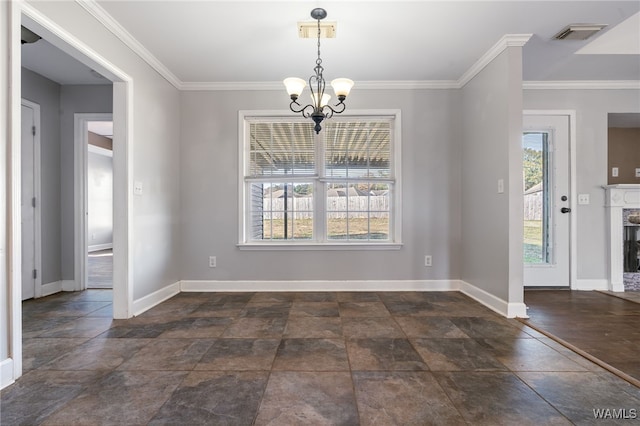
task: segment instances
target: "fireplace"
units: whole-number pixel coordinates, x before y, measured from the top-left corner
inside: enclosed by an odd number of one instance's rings
[[[640,222],[640,185],[632,184],[606,185],[606,200],[607,216],[609,224],[609,290],[618,291],[640,290]]]

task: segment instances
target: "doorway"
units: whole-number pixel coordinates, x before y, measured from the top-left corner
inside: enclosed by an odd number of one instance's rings
[[[524,115],[522,144],[523,152],[524,230],[523,250],[524,254],[523,282],[525,287],[571,287],[571,238],[572,206],[570,146],[570,117],[566,115]]]
[[[40,105],[24,99],[21,102],[21,235],[22,243],[21,247],[22,261],[22,286],[21,299],[25,300],[41,296],[41,273],[40,188]]]
[[[85,240],[87,244],[86,268],[87,274],[85,289],[113,289],[113,139],[113,123],[109,114],[104,114],[104,119],[86,121],[87,128],[82,141],[75,142],[82,144],[86,150],[86,167],[80,175],[84,177],[86,192],[86,198],[84,204],[87,218]],[[84,130],[85,119],[80,121]]]

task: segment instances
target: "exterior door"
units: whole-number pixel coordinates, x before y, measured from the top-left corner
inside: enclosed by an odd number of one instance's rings
[[[571,212],[570,193],[569,116],[553,115],[525,115],[523,125],[523,156],[524,222],[524,287],[570,287],[570,228]]]
[[[36,274],[36,243],[35,220],[35,181],[34,177],[35,165],[35,131],[36,127],[35,112],[33,108],[27,105],[23,104],[21,108],[22,117],[21,122],[21,211],[22,261],[22,300],[35,298]]]

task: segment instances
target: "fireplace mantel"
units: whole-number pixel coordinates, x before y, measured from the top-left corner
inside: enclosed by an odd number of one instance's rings
[[[620,292],[624,292],[623,271],[623,222],[622,213],[623,209],[640,209],[640,184],[619,184],[603,186],[606,194],[605,201],[605,205],[607,212],[609,243],[608,251],[609,271],[609,289],[613,291]]]

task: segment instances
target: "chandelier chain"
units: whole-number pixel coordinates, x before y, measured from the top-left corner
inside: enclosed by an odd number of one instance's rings
[[[317,57],[316,63],[319,67],[320,66],[322,62],[321,57],[320,46],[321,30],[320,19],[318,19],[317,22]]]

